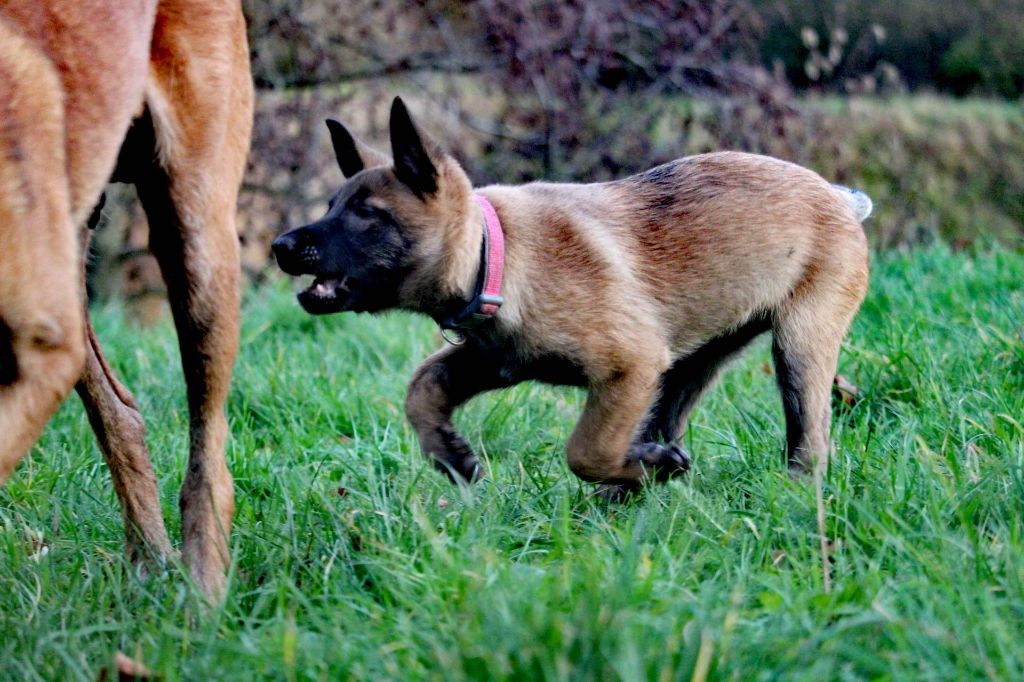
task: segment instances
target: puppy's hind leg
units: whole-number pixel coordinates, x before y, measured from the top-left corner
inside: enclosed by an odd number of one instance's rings
[[[407,415],[417,434],[424,455],[430,457],[438,469],[456,482],[460,480],[471,482],[484,475],[479,460],[463,437],[455,431],[451,418],[455,409],[475,395],[490,390],[506,387],[513,383],[499,372],[499,362],[470,345],[446,347],[433,355],[417,368],[409,385],[406,402]]]
[[[707,388],[711,385],[722,368],[739,353],[755,338],[771,328],[770,317],[760,313],[738,328],[709,341],[690,354],[677,360],[661,377],[660,397],[640,435],[641,442],[654,442],[658,440],[668,443],[677,442],[685,427],[688,416]]]
[[[789,301],[777,314],[773,331],[773,357],[786,420],[788,462],[792,471],[806,471],[814,467],[825,467],[830,451],[831,391],[842,341],[863,296],[865,285],[839,287],[832,291],[822,286]]]

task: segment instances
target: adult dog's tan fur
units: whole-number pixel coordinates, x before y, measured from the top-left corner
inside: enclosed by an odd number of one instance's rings
[[[773,331],[777,372],[785,409],[790,463],[798,469],[822,462],[829,449],[830,393],[841,342],[866,292],[868,249],[860,221],[869,211],[867,198],[834,186],[805,168],[770,157],[726,152],[684,158],[626,179],[601,184],[535,184],[479,188],[497,210],[506,237],[504,303],[493,321],[466,333],[465,345],[444,348],[416,369],[405,406],[425,452],[449,472],[470,480],[480,474],[478,460],[450,423],[453,410],[475,394],[532,379],[586,386],[590,396],[567,446],[568,465],[581,478],[632,487],[647,475],[666,478],[690,465],[676,445],[689,411],[723,364],[761,332]],[[274,243],[279,263],[292,274],[313,273],[321,281],[339,281],[336,305],[302,295],[312,312],[399,307],[426,313],[441,321],[472,297],[480,266],[482,215],[469,180],[457,162],[417,129],[397,99],[390,120],[394,162],[356,142],[339,124],[330,124],[339,164],[350,179],[336,195],[332,209],[323,220],[283,236]],[[359,268],[383,252],[391,265],[362,278]],[[402,258],[393,256],[396,232],[408,246]]]
[[[105,185],[111,179],[135,183],[150,220],[151,246],[162,267],[178,331],[188,391],[191,422],[191,455],[181,497],[185,560],[199,586],[211,597],[221,592],[228,559],[227,538],[233,511],[232,482],[223,458],[227,427],[223,409],[238,342],[238,251],[234,212],[251,130],[252,96],[244,22],[238,0],[1,0],[0,5],[0,413],[0,483],[9,476],[63,398],[76,383],[110,470],[123,510],[132,557],[143,558],[145,548],[163,557],[171,553],[139,415],[131,396],[111,373],[84,315],[80,234]]]

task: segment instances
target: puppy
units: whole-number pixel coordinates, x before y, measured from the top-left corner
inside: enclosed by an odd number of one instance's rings
[[[774,361],[785,414],[790,467],[801,471],[826,461],[830,448],[830,392],[841,343],[864,297],[868,280],[868,247],[861,224],[872,208],[865,194],[830,184],[809,169],[768,157],[727,151],[686,157],[618,181],[594,184],[536,183],[475,189],[460,164],[418,129],[401,99],[395,98],[389,119],[393,159],[362,144],[336,121],[327,121],[338,163],[346,179],[321,220],[281,235],[272,246],[280,267],[291,275],[314,275],[313,283],[297,297],[310,314],[400,308],[430,315],[453,343],[431,356],[414,372],[405,407],[423,450],[450,478],[471,481],[482,475],[480,461],[450,422],[454,410],[475,395],[530,380],[585,387],[590,394],[566,448],[569,467],[580,479],[633,489],[645,479],[664,480],[687,470],[691,462],[677,444],[690,411],[725,363],[763,332],[772,332]]]

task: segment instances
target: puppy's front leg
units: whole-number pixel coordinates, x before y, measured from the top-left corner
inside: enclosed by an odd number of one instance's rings
[[[592,385],[584,411],[567,445],[567,460],[572,471],[582,479],[591,482],[605,482],[634,487],[647,475],[662,480],[689,467],[689,462],[677,447],[635,442],[634,436],[656,397],[661,372],[664,368],[662,364],[646,360],[633,364],[629,369],[615,373],[611,378]]]
[[[428,358],[415,372],[409,386],[406,402],[407,415],[418,436],[423,453],[432,459],[436,467],[455,482],[478,480],[483,474],[479,460],[463,437],[455,430],[450,418],[457,407],[479,393],[508,386],[513,383],[500,374],[501,361],[468,344],[463,346],[448,346]]]

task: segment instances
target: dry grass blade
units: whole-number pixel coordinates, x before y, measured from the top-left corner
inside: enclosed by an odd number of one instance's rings
[[[840,403],[849,407],[853,407],[861,398],[861,393],[857,386],[853,384],[841,375],[835,375],[833,383],[833,398]]]
[[[829,556],[831,543],[826,532],[825,511],[823,488],[823,480],[828,461],[826,456],[814,466],[814,479],[817,513],[817,523],[820,545],[822,568],[823,592],[828,595],[831,591],[831,581]]]
[[[102,668],[97,677],[97,682],[105,682],[109,679],[113,679],[110,675],[111,670],[115,671],[119,682],[129,682],[135,680],[159,680],[160,676],[152,672],[149,668],[139,661],[128,656],[118,650],[114,656],[112,666]]]

